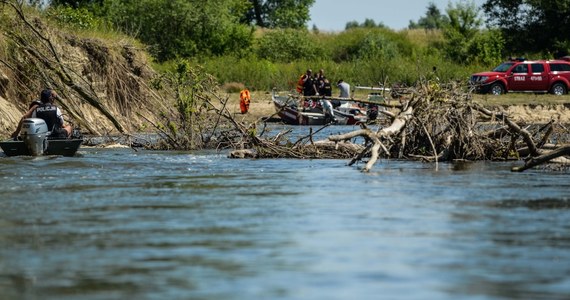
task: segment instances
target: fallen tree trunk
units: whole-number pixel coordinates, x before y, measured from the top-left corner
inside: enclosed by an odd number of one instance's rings
[[[376,133],[366,128],[364,129],[341,135],[334,135],[329,137],[329,140],[335,142],[346,141],[358,136],[360,136],[371,142],[371,146],[366,148],[362,151],[353,159],[349,165],[351,165],[358,160],[366,156],[369,150],[371,154],[370,158],[362,170],[364,172],[368,172],[376,162],[380,154],[378,150],[382,149],[389,156],[389,151],[382,142],[382,139],[387,139],[399,134],[404,128],[413,115],[413,106],[408,106],[407,108],[395,117],[390,126],[381,129]]]
[[[533,167],[549,162],[566,155],[570,155],[570,144],[569,146],[565,146],[536,157],[532,157],[525,162],[524,166],[518,167],[513,167],[511,170],[514,172],[522,172]],[[565,159],[559,163],[570,164],[570,160]]]
[[[474,106],[481,112],[486,115],[490,117],[492,116],[501,118],[507,125],[511,130],[522,136],[532,156],[536,156],[541,155],[536,145],[533,140],[531,134],[527,130],[520,127],[508,117],[505,113],[501,112],[493,112],[478,105]]]
[[[487,116],[491,116],[500,118],[506,123],[509,130],[523,137],[526,147],[515,149],[516,153],[522,156],[530,156],[522,167],[514,167],[510,170],[514,172],[521,172],[536,166],[549,162],[554,162],[562,164],[570,164],[570,160],[562,156],[570,155],[570,146],[566,146],[547,152],[541,148],[552,148],[552,146],[547,144],[547,142],[553,131],[553,120],[541,127],[538,131],[545,131],[543,136],[536,144],[534,141],[531,133],[527,130],[522,128],[512,121],[507,115],[502,112],[493,112],[477,105],[478,110]],[[516,141],[516,136],[513,136],[512,142],[513,148]],[[501,128],[500,133],[504,134],[503,128]]]

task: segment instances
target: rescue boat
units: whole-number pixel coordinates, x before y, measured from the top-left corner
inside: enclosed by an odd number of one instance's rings
[[[356,125],[362,123],[366,123],[368,119],[367,115],[358,108],[337,108],[333,109],[332,107],[328,109],[324,108],[322,102],[326,98],[312,97],[308,98],[302,97],[296,97],[292,95],[278,95],[274,90],[272,93],[272,100],[278,115],[284,123],[291,125],[324,125],[328,124],[341,125]]]
[[[50,138],[47,125],[43,119],[37,118],[28,118],[23,121],[22,128],[17,140],[9,140],[0,142],[0,147],[7,156],[32,156],[51,155],[74,156],[82,144],[83,139],[77,129],[70,139],[59,139]]]

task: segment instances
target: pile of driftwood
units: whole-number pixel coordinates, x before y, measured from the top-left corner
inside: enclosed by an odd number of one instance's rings
[[[263,131],[251,130],[259,125],[240,129],[243,139],[239,144],[238,149],[231,152],[230,157],[242,158],[246,157],[259,158],[344,158],[351,159],[349,166],[361,161],[365,163],[361,171],[368,172],[380,158],[414,159],[435,162],[462,160],[524,160],[524,166],[513,168],[513,171],[521,171],[546,162],[569,164],[570,160],[563,156],[570,155],[570,146],[564,144],[567,140],[569,133],[565,127],[553,120],[546,124],[521,124],[514,121],[510,116],[500,109],[486,108],[474,102],[470,93],[465,92],[465,88],[451,84],[446,86],[433,82],[423,82],[403,93],[386,104],[381,104],[385,109],[380,111],[389,121],[386,126],[371,126],[361,125],[360,129],[345,134],[329,136],[327,140],[313,141],[314,135],[319,129],[295,141],[289,141],[287,131],[264,139]],[[349,142],[356,137],[361,137],[365,141],[362,145]]]

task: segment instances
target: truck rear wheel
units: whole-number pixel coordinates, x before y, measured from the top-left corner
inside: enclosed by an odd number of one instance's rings
[[[491,94],[496,95],[501,95],[505,93],[505,89],[503,85],[501,83],[495,82],[497,83],[492,84],[489,91],[490,91]]]
[[[557,82],[552,87],[550,92],[555,95],[562,95],[566,94],[567,90],[566,86],[563,83]]]

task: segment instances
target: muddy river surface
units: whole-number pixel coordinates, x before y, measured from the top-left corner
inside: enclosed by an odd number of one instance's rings
[[[163,152],[84,148],[78,157],[0,158],[0,299],[450,299],[570,299],[570,173],[532,170],[522,173],[510,173],[510,167],[521,162],[440,164],[437,171],[433,164],[381,160],[368,175],[346,165],[347,160],[233,160],[218,152]]]

